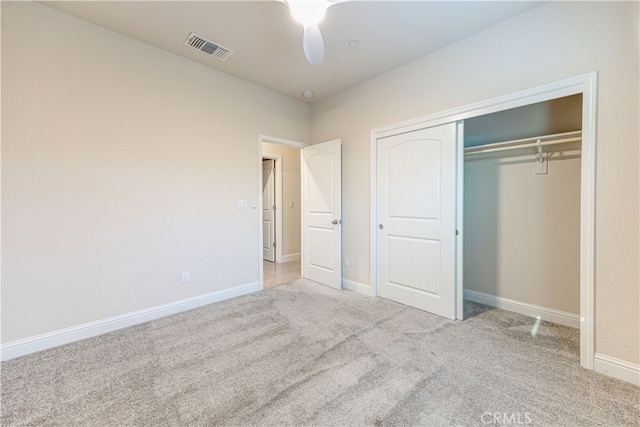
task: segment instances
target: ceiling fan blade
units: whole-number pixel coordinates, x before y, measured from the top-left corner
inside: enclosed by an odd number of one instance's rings
[[[310,64],[316,65],[323,63],[324,53],[324,44],[323,39],[317,24],[305,28],[303,39],[303,49],[306,57]]]

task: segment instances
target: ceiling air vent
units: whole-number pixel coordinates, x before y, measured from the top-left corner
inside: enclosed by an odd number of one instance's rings
[[[220,60],[225,61],[233,53],[233,51],[203,38],[195,33],[191,33],[188,37],[184,44],[190,47],[198,50],[206,54],[214,57]]]

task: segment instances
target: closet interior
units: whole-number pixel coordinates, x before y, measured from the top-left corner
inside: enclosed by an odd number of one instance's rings
[[[464,120],[464,160],[464,289],[465,299],[504,308],[525,314],[544,313],[542,319],[578,328],[580,309],[580,223],[582,95],[574,95]]]

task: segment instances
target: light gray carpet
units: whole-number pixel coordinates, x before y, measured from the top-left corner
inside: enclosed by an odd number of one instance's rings
[[[467,321],[450,321],[380,298],[367,297],[351,292],[334,290],[302,279],[282,286],[6,362],[1,364],[1,425],[182,426],[221,425],[512,425],[608,425],[640,425],[640,388],[579,368],[578,331],[543,322],[534,338],[530,333],[534,320],[523,316],[466,302]]]

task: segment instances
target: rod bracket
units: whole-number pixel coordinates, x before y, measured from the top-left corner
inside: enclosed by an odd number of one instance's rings
[[[542,140],[538,139],[536,144],[537,146],[536,169],[536,175],[548,174],[548,153],[543,151],[542,144]]]
[[[543,158],[543,154],[542,143],[541,139],[538,139],[537,142],[537,148],[538,152],[537,156],[537,160],[539,163],[543,163],[545,159]]]

